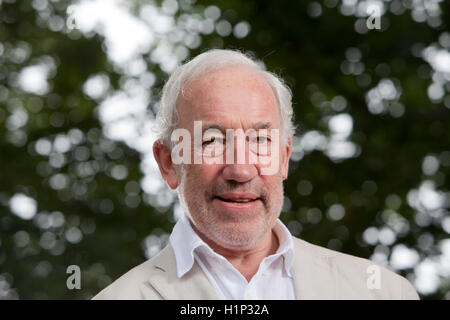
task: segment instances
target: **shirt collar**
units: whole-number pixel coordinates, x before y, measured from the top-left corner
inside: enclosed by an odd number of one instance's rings
[[[205,251],[214,256],[223,258],[212,250],[197,234],[192,228],[192,227],[185,213],[177,222],[173,229],[169,239],[170,243],[173,248],[176,260],[178,277],[180,278],[190,270],[194,263],[194,254],[198,248],[202,248]],[[275,257],[283,256],[284,260],[284,266],[286,273],[290,276],[292,276],[291,272],[294,256],[294,249],[292,237],[286,226],[278,219],[273,229],[279,240],[279,247],[276,253],[270,257],[277,258]]]
[[[278,218],[273,230],[278,237],[279,243],[279,247],[275,255],[275,256],[279,255],[283,256],[284,260],[284,267],[287,274],[292,278],[291,270],[294,258],[294,245],[291,233],[285,225],[281,222]]]
[[[177,274],[179,278],[180,278],[191,269],[194,263],[194,252],[199,246],[206,245],[201,239],[195,232],[192,228],[185,213],[177,222],[173,229],[169,239],[170,243],[173,248],[175,254],[177,267]]]

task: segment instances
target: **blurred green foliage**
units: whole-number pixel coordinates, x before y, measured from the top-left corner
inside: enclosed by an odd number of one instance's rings
[[[389,262],[394,247],[402,244],[418,253],[420,261],[439,258],[441,241],[449,238],[449,228],[450,113],[449,76],[434,70],[424,58],[422,50],[430,45],[449,51],[449,2],[436,2],[437,7],[416,12],[417,2],[392,0],[385,3],[387,10],[381,21],[382,30],[365,30],[365,17],[357,17],[352,10],[363,2],[263,0],[199,1],[130,2],[125,7],[145,22],[144,7],[152,6],[172,17],[181,38],[170,32],[154,41],[149,51],[141,55],[156,81],[149,89],[148,115],[150,119],[157,107],[157,97],[167,76],[167,68],[152,55],[167,36],[171,39],[171,50],[192,57],[210,48],[232,48],[249,52],[263,61],[267,69],[282,76],[292,89],[298,131],[289,177],[285,184],[286,199],[281,218],[295,235],[313,243],[366,258],[376,255]],[[148,246],[163,246],[174,224],[173,204],[158,206],[158,196],[133,187],[143,179],[142,154],[123,141],[114,140],[106,134],[98,114],[101,101],[86,94],[82,87],[92,75],[103,73],[109,77],[108,95],[124,88],[127,78],[142,79],[128,74],[109,57],[105,37],[99,30],[85,33],[67,27],[69,1],[0,1],[0,276],[0,298],[41,299],[88,299],[128,270],[146,259]],[[353,143],[353,156],[337,156],[329,151],[334,133],[329,120],[341,113],[352,119],[351,134],[338,141]],[[31,93],[21,87],[19,79],[24,68],[37,64],[50,65],[49,89],[42,93]],[[37,212],[31,219],[23,219],[11,211],[11,199],[19,193],[36,200]],[[68,290],[66,286],[66,267],[78,264],[82,271],[82,290]],[[431,185],[441,201],[433,209],[423,204],[418,191],[424,183]],[[449,298],[450,279],[441,278],[437,289],[421,297],[435,299]],[[390,231],[383,241],[366,241],[363,235],[369,227]],[[445,92],[434,100],[429,88],[435,81],[441,85]],[[197,29],[188,18],[213,22],[216,28],[209,31],[207,22]],[[414,265],[397,271],[415,282]],[[307,142],[315,137],[324,143],[308,148]],[[61,152],[55,146],[68,141],[68,147]],[[335,144],[338,151],[350,144]],[[52,151],[44,152],[48,144]]]

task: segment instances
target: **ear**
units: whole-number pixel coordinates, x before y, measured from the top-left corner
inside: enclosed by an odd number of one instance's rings
[[[174,166],[172,161],[171,152],[165,144],[162,141],[158,140],[153,144],[153,153],[159,168],[161,174],[163,178],[171,189],[176,189],[178,186],[178,180]]]
[[[288,141],[288,144],[286,145],[283,144],[282,149],[281,159],[282,159],[281,163],[281,167],[282,179],[284,180],[286,179],[288,175],[289,161],[292,149],[292,137],[290,137]]]

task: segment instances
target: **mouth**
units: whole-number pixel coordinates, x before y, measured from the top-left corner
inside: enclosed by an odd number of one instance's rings
[[[234,220],[238,216],[247,217],[252,212],[258,212],[264,208],[264,201],[261,195],[250,192],[230,192],[228,193],[223,193],[215,195],[213,199],[213,204],[223,213],[232,214]]]
[[[243,203],[249,203],[257,201],[262,199],[260,197],[252,198],[225,198],[223,197],[217,196],[214,198],[224,202],[233,203],[238,203],[236,204]]]
[[[214,202],[221,208],[230,211],[245,212],[249,210],[253,210],[260,207],[260,205],[262,202],[262,198],[256,194],[252,193],[225,193],[223,194],[219,194],[214,197]]]

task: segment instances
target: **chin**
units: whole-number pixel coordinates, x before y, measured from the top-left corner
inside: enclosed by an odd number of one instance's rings
[[[253,249],[259,243],[253,238],[245,238],[241,236],[243,235],[239,235],[239,237],[227,237],[226,239],[220,238],[222,239],[216,239],[215,242],[222,247],[228,249],[235,250],[237,249],[242,250],[246,250]]]
[[[259,228],[255,228],[255,224],[248,226],[242,226],[242,223],[233,223],[226,226],[221,226],[214,228],[215,230],[212,235],[214,238],[214,242],[226,248],[233,249],[239,248],[240,249],[250,249],[256,246],[260,241],[263,237],[267,231],[264,226],[260,226]]]

